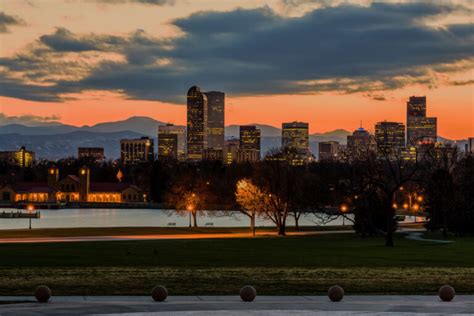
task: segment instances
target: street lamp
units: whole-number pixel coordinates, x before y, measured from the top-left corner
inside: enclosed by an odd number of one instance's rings
[[[34,206],[31,204],[27,206],[27,210],[29,211],[29,228],[31,231],[32,227],[32,211],[34,210]]]
[[[343,203],[340,207],[340,211],[343,213],[344,213],[348,211],[348,206],[344,204]],[[343,226],[345,226],[345,216],[344,214],[342,215],[343,217]]]
[[[193,206],[192,205],[188,205],[187,208],[187,209],[189,212],[189,226],[191,229],[192,225],[191,220],[191,216],[193,208]]]

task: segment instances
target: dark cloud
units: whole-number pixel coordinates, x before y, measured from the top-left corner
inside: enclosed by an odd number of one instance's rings
[[[170,39],[156,39],[140,30],[123,37],[90,34],[78,35],[61,28],[53,34],[41,37],[40,43],[47,52],[43,55],[74,53],[83,54],[94,52],[121,54],[125,61],[106,61],[88,68],[87,74],[76,80],[56,80],[50,91],[56,99],[60,92],[76,92],[87,89],[122,91],[130,98],[182,102],[188,87],[194,84],[202,85],[205,89],[222,90],[234,95],[258,95],[288,93],[316,93],[324,91],[337,91],[342,93],[371,92],[396,89],[413,84],[423,84],[430,87],[437,87],[433,72],[450,72],[471,67],[474,59],[474,35],[473,24],[448,25],[444,28],[434,28],[423,25],[420,21],[466,9],[451,4],[421,3],[374,3],[368,7],[344,5],[315,10],[300,17],[283,17],[268,8],[249,10],[240,9],[227,12],[201,12],[171,22],[183,31],[184,35]],[[51,68],[57,73],[62,65],[38,62],[38,70],[29,71],[23,58],[18,57],[0,60],[0,64],[10,69],[23,69],[40,77],[42,67]],[[69,67],[81,67],[79,61]]]
[[[5,33],[9,31],[8,27],[10,26],[21,25],[25,25],[25,22],[21,19],[20,18],[15,16],[9,15],[3,12],[0,12],[0,33]]]
[[[474,80],[466,80],[464,81],[450,81],[450,84],[455,86],[472,85],[474,84]]]

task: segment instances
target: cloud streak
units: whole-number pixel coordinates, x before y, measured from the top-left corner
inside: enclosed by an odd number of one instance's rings
[[[12,26],[18,26],[25,25],[25,22],[20,18],[15,16],[9,15],[3,12],[0,12],[0,33],[5,33],[9,32],[9,27]]]
[[[317,9],[298,17],[283,17],[267,7],[249,10],[238,9],[226,12],[199,12],[171,22],[183,32],[183,36],[163,39],[154,38],[140,29],[126,36],[87,34],[75,34],[64,28],[59,28],[52,34],[43,35],[29,51],[11,58],[0,59],[0,66],[17,73],[14,79],[3,73],[15,89],[0,87],[0,93],[24,99],[59,101],[62,94],[96,89],[100,90],[119,91],[131,99],[154,100],[179,103],[183,102],[185,92],[190,85],[198,84],[208,89],[222,90],[234,95],[304,94],[334,91],[341,93],[377,92],[402,88],[407,85],[422,84],[433,88],[437,85],[435,73],[449,73],[472,67],[474,58],[474,24],[454,24],[441,28],[429,27],[419,22],[466,9],[457,5],[427,3],[373,3],[367,7],[347,5]],[[34,86],[39,82],[49,85],[39,93]],[[33,86],[32,91],[25,91],[24,86]],[[72,55],[78,58],[64,58]]]

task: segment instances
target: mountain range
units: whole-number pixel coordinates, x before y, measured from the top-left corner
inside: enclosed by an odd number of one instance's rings
[[[166,123],[147,117],[136,116],[120,121],[100,123],[92,126],[85,126],[79,127],[60,123],[56,121],[44,122],[40,125],[7,124],[0,126],[0,150],[15,150],[22,146],[35,152],[37,158],[56,159],[77,155],[77,147],[104,147],[106,158],[116,159],[120,156],[119,141],[123,138],[138,138],[144,136],[148,136],[156,140],[158,126]],[[250,125],[255,125],[261,130],[262,136],[261,143],[262,153],[281,145],[281,129],[268,125],[255,123]],[[341,129],[337,129],[331,132],[310,134],[310,149],[316,156],[319,141],[337,141],[341,144],[345,144],[347,135],[351,132]],[[225,127],[225,138],[239,137],[239,125],[230,125]]]

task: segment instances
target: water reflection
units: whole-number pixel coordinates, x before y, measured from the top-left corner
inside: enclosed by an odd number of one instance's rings
[[[32,219],[32,228],[60,228],[83,227],[143,227],[147,226],[162,227],[172,226],[181,227],[185,227],[189,226],[189,220],[188,216],[181,216],[170,210],[130,209],[65,209],[61,210],[41,210],[41,219]],[[221,212],[205,212],[205,214],[198,216],[198,225],[203,226],[226,227],[249,227],[249,218],[238,212],[233,212],[229,215],[225,215]],[[8,219],[0,218],[0,229],[18,229],[27,228],[29,219]],[[309,215],[305,217],[301,217],[299,222],[300,226],[304,226],[308,225],[312,226],[316,225],[314,216]],[[273,222],[266,219],[260,218],[256,222],[257,226],[274,226]],[[336,225],[342,225],[342,218],[321,225],[329,226]],[[288,226],[294,225],[294,219],[290,216],[287,221]],[[1,211],[18,211],[15,209],[2,209]],[[350,225],[347,220],[345,225]]]

